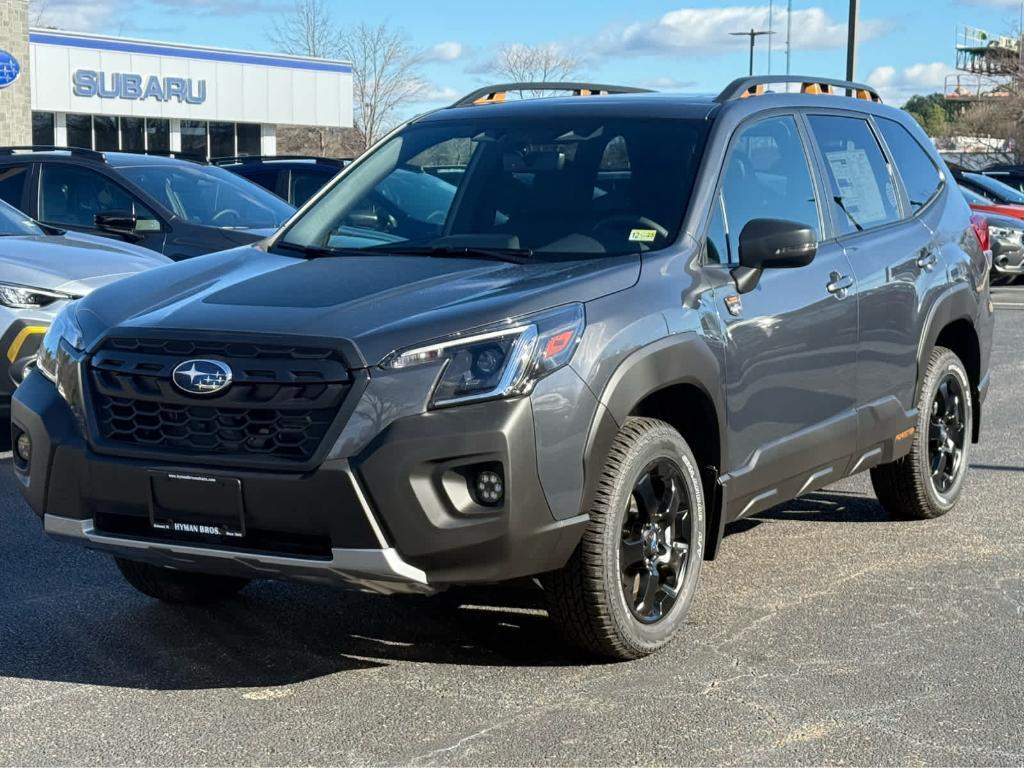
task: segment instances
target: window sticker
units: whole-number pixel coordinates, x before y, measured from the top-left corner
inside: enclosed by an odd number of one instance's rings
[[[629,235],[629,241],[634,242],[642,242],[647,243],[655,241],[657,235],[657,231],[652,229],[632,229]]]
[[[862,225],[885,221],[887,217],[881,192],[875,179],[867,152],[862,149],[851,149],[841,151],[827,152],[826,156],[845,209],[857,221]]]

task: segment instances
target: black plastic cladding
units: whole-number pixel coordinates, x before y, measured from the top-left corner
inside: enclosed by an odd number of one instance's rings
[[[357,402],[368,379],[364,370],[349,370],[349,358],[337,340],[222,334],[164,331],[158,334],[115,331],[105,338],[83,364],[84,397],[91,445],[96,452],[160,460],[231,466],[262,467],[291,471],[311,469],[320,464]],[[221,396],[189,396],[178,392],[171,384],[171,371],[180,361],[205,356],[228,362],[235,374],[232,386]]]

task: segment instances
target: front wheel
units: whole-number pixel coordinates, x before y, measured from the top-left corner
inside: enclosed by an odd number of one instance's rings
[[[703,558],[705,526],[704,500],[695,458],[681,435],[668,424],[651,418],[628,418],[611,446],[590,513],[590,523],[567,565],[544,578],[551,617],[570,643],[589,652],[619,661],[644,657],[668,643],[684,621],[695,590]]]
[[[220,602],[232,597],[249,583],[248,579],[234,577],[177,570],[136,561],[114,557],[117,567],[128,582],[141,593],[164,602],[179,604],[204,605]]]
[[[911,450],[904,458],[871,469],[871,480],[878,499],[887,512],[893,516],[926,519],[940,517],[954,507],[960,496],[967,468],[973,421],[973,404],[970,381],[960,358],[949,349],[938,347],[932,352],[922,385],[918,403],[919,413]]]

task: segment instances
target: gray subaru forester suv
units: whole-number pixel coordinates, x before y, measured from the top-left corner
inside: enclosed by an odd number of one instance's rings
[[[570,642],[598,655],[630,660],[662,647],[685,620],[704,560],[714,558],[727,524],[867,469],[881,502],[893,515],[931,519],[953,508],[961,492],[988,385],[993,320],[985,223],[974,219],[922,129],[864,85],[810,78],[793,78],[793,93],[771,91],[786,77],[737,80],[711,100],[582,83],[496,85],[402,126],[348,168],[267,241],[134,276],[71,304],[54,322],[12,407],[14,470],[27,500],[49,534],[112,554],[129,583],[148,595],[175,603],[225,600],[254,578],[296,578],[396,594],[534,577],[548,598],[552,618]],[[562,98],[505,98],[542,89],[569,92]]]

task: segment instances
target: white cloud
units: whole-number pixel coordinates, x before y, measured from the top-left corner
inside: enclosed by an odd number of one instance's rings
[[[450,86],[435,86],[424,82],[412,100],[412,101],[432,104],[445,104],[454,102],[464,93]]]
[[[747,37],[733,36],[729,33],[751,29],[768,30],[769,6],[730,6],[718,8],[683,8],[665,13],[659,20],[634,23],[617,30],[605,32],[598,44],[604,51],[629,55],[672,54],[715,54],[746,48],[750,44]],[[807,50],[839,48],[846,46],[846,21],[833,19],[821,6],[792,11],[793,48]],[[858,30],[861,41],[876,38],[892,28],[887,20],[861,19]],[[771,17],[776,47],[784,41],[786,25],[786,12],[778,2]]]
[[[34,0],[30,5],[30,24],[34,26],[53,27],[65,30],[86,32],[102,30],[110,26],[109,21],[113,20],[115,12],[119,10],[119,0],[95,0],[90,3],[84,3],[79,0]]]
[[[425,55],[425,60],[444,62],[454,61],[463,56],[464,48],[461,43],[453,41],[446,41],[435,45],[428,50]]]
[[[894,104],[902,104],[912,95],[939,92],[943,91],[946,76],[957,72],[951,65],[941,62],[920,63],[901,69],[886,65],[878,67],[871,71],[866,80],[868,84],[876,88],[885,101]]]

